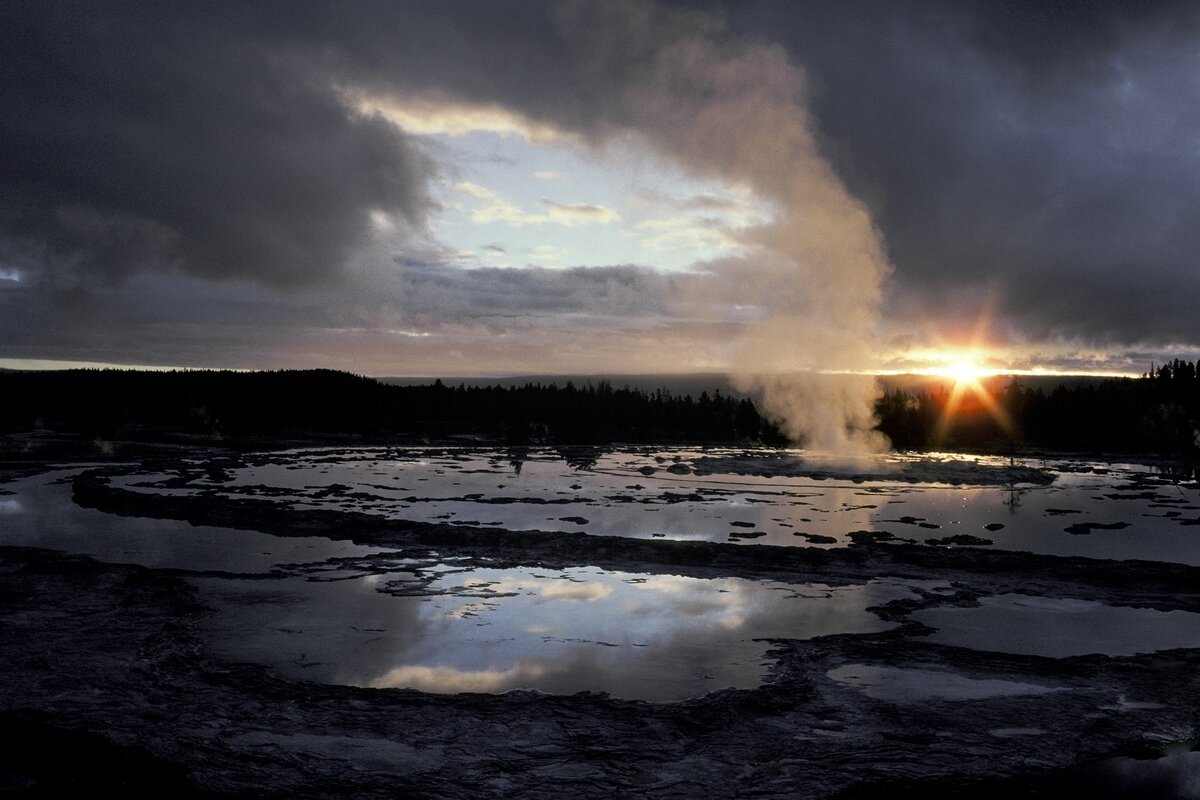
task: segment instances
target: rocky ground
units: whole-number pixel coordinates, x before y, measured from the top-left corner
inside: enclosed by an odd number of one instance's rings
[[[973,605],[983,597],[1008,592],[1164,610],[1200,610],[1200,567],[888,544],[864,537],[848,548],[827,550],[632,539],[552,532],[514,532],[398,522],[337,511],[297,510],[265,500],[147,495],[113,488],[100,470],[76,479],[76,502],[116,514],[173,518],[294,536],[325,533],[361,543],[488,558],[488,564],[595,565],[632,571],[847,584],[883,575],[949,584],[875,609],[898,626],[887,632],[771,642],[775,667],[764,686],[673,703],[647,703],[594,694],[552,696],[520,691],[497,695],[433,695],[407,690],[376,690],[282,680],[260,665],[222,663],[207,655],[199,632],[208,613],[182,572],[101,563],[87,558],[28,548],[0,547],[0,727],[17,746],[0,749],[0,794],[33,797],[69,796],[106,788],[129,797],[816,797],[1200,797],[1200,766],[1190,748],[1200,723],[1200,650],[1173,650],[1133,656],[1052,658],[984,652],[932,643],[912,615],[924,608]]]

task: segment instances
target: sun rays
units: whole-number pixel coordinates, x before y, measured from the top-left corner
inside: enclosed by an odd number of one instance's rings
[[[953,384],[949,396],[943,408],[935,430],[936,442],[944,441],[955,418],[962,414],[967,403],[976,403],[993,419],[1006,434],[1011,435],[1015,429],[1012,420],[984,383],[985,378],[995,376],[1000,373],[984,367],[973,357],[967,356],[956,360],[948,359],[949,364],[944,367],[932,369],[930,373],[952,378]]]
[[[962,361],[954,364],[946,369],[946,374],[954,379],[956,384],[966,384],[977,383],[987,373],[983,369],[973,362],[967,361]]]

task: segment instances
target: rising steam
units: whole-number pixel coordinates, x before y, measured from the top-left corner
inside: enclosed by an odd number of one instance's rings
[[[760,395],[768,413],[780,417],[789,433],[813,449],[847,453],[875,452],[886,443],[873,429],[877,383],[871,376],[844,373],[869,368],[883,281],[890,271],[879,234],[863,204],[852,196],[817,149],[803,101],[804,77],[779,48],[759,46],[732,49],[710,38],[692,38],[675,43],[659,53],[651,79],[631,95],[638,126],[658,148],[700,173],[717,174],[749,186],[777,209],[772,222],[744,234],[750,254],[712,265],[711,298],[726,308],[753,309],[754,316],[735,345],[732,358],[739,387]]]

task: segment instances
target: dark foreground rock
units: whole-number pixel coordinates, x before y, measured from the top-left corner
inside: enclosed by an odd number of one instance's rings
[[[1010,593],[1158,609],[1200,611],[1200,567],[1143,561],[1109,561],[904,543],[901,537],[859,537],[855,547],[823,549],[654,540],[393,521],[354,511],[300,510],[276,499],[148,494],[116,488],[101,469],[73,481],[76,501],[111,514],[178,519],[286,536],[327,536],[402,550],[405,557],[454,556],[465,565],[590,565],[635,572],[846,585],[884,576],[939,585],[870,610],[896,627],[886,632],[771,641],[769,681],[755,690],[725,690],[677,703],[647,703],[588,693],[557,697],[533,692],[445,695],[324,685],[283,679],[262,666],[224,662],[207,652],[203,623],[210,615],[187,580],[193,573],[109,565],[43,550],[0,547],[0,736],[20,744],[0,754],[0,796],[63,797],[95,792],[130,797],[446,797],[887,798],[998,797],[1178,798],[1194,796],[1200,765],[1188,749],[1200,734],[1200,650],[1171,650],[1136,656],[1051,658],[984,652],[932,642],[913,612],[937,606],[970,606],[990,595]],[[875,670],[894,684],[844,679]],[[965,697],[981,687],[1015,687],[1021,691]],[[966,534],[943,544],[982,544]]]
[[[135,745],[119,745],[98,734],[56,724],[49,713],[19,710],[0,712],[0,739],[6,743],[0,750],[0,797],[55,798],[102,796],[141,799],[176,798],[180,800],[214,800],[237,796],[207,791],[193,782],[186,766],[154,756],[146,748]]]
[[[406,690],[375,690],[285,681],[258,666],[222,663],[206,655],[197,624],[206,614],[186,580],[149,569],[109,565],[35,549],[0,548],[0,726],[33,744],[31,757],[0,759],[5,789],[13,796],[72,796],[60,783],[71,768],[96,776],[100,787],[128,787],[125,796],[380,797],[746,797],[1045,796],[1098,779],[1111,796],[1140,796],[1146,785],[1126,778],[1107,759],[1124,754],[1161,754],[1164,745],[1196,736],[1200,698],[1200,651],[1180,650],[1126,658],[1085,657],[1058,659],[983,653],[928,643],[911,621],[885,633],[774,642],[772,681],[756,690],[725,690],[685,702],[654,704],[591,694],[552,696],[520,691],[501,695],[432,695]],[[831,679],[830,670],[881,663],[890,669],[943,670],[968,680],[1036,683],[1042,694],[898,703]],[[1183,784],[1162,770],[1148,777],[1167,793]],[[880,609],[884,617],[903,621],[907,606]]]

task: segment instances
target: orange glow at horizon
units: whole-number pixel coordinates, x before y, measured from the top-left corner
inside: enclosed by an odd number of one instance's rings
[[[976,364],[969,362],[960,362],[950,366],[949,371],[956,383],[973,383],[978,381],[982,374],[981,370]]]
[[[974,402],[991,416],[1006,433],[1012,433],[1014,426],[1010,417],[983,383],[984,378],[1002,374],[998,371],[984,367],[970,356],[961,356],[956,360],[948,358],[949,363],[944,366],[930,368],[925,374],[946,376],[953,379],[954,383],[935,430],[936,440],[944,439],[954,418],[964,410],[964,406]]]
[[[952,378],[957,382],[970,382],[997,375],[1007,374],[1011,371],[996,366],[997,360],[995,356],[986,352],[981,347],[973,346],[961,349],[929,350],[910,353],[909,358],[918,362],[924,362],[930,366],[914,367],[910,371],[915,374]]]

